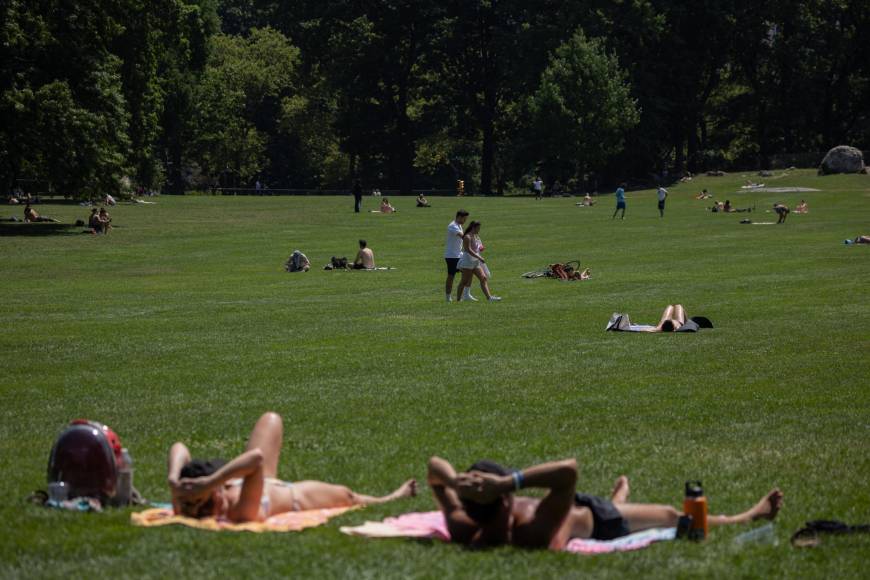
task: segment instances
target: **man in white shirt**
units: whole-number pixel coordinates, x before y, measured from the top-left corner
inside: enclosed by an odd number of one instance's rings
[[[658,208],[660,212],[660,217],[663,218],[665,205],[665,201],[667,197],[668,193],[665,188],[660,186],[657,191],[658,203]]]
[[[445,287],[447,303],[452,301],[452,291],[455,275],[458,270],[457,266],[462,252],[463,226],[468,215],[467,211],[460,209],[456,214],[455,218],[448,226],[444,256],[447,267],[447,275]]]
[[[543,183],[539,175],[533,182],[533,188],[535,195],[535,199],[539,200],[543,197]]]

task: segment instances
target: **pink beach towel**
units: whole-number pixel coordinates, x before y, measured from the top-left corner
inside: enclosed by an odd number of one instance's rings
[[[386,519],[381,522],[367,522],[359,526],[347,526],[340,528],[341,532],[350,535],[372,538],[403,538],[436,539],[449,542],[450,537],[443,514],[439,511],[409,513]],[[613,540],[596,540],[572,539],[563,551],[587,555],[638,550],[647,547],[654,542],[672,540],[676,537],[676,528],[655,528],[632,534]]]

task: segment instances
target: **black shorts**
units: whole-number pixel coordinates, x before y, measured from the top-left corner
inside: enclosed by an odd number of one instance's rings
[[[616,209],[625,209],[626,207],[626,202],[624,201],[618,201],[616,207]]]
[[[590,509],[593,519],[592,539],[601,540],[610,540],[629,535],[630,531],[626,521],[618,510],[610,500],[577,492],[575,496],[575,506],[580,507],[586,507]]]
[[[658,202],[658,207],[660,210],[665,208],[665,200],[661,200],[659,201]]]
[[[458,270],[458,266],[459,258],[445,258],[445,263],[446,261],[447,267],[448,275],[452,276],[456,274]]]

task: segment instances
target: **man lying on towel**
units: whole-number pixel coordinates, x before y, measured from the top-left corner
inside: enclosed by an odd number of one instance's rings
[[[269,412],[261,416],[252,430],[245,452],[228,462],[220,460],[192,460],[189,451],[183,443],[177,442],[170,449],[168,465],[168,479],[175,513],[196,518],[214,517],[227,519],[235,523],[262,521],[271,516],[287,512],[378,504],[416,495],[416,480],[410,479],[388,496],[376,497],[359,494],[344,486],[315,481],[289,482],[277,479],[277,468],[283,436],[283,422],[279,415]]]
[[[444,459],[433,457],[429,460],[428,481],[445,519],[453,542],[478,547],[510,544],[523,547],[562,550],[571,538],[610,540],[646,529],[676,526],[682,512],[671,506],[628,503],[629,483],[625,476],[618,478],[609,500],[576,492],[577,468],[575,459],[540,464],[523,470],[513,471],[489,461],[480,461],[471,466],[467,472],[459,473]],[[740,524],[759,519],[774,519],[782,504],[782,493],[776,488],[760,499],[756,505],[740,514],[708,516],[708,525]],[[541,499],[513,495],[522,488],[547,489],[547,494]]]

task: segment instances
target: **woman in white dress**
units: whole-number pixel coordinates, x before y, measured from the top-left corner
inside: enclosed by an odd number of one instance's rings
[[[481,223],[473,220],[467,228],[463,236],[463,251],[458,263],[458,269],[462,272],[462,277],[457,292],[457,302],[464,300],[477,301],[470,293],[470,286],[474,275],[478,277],[482,291],[489,301],[500,301],[500,297],[492,295],[488,285],[488,279],[482,267],[487,262],[480,254],[482,244],[479,237]]]

